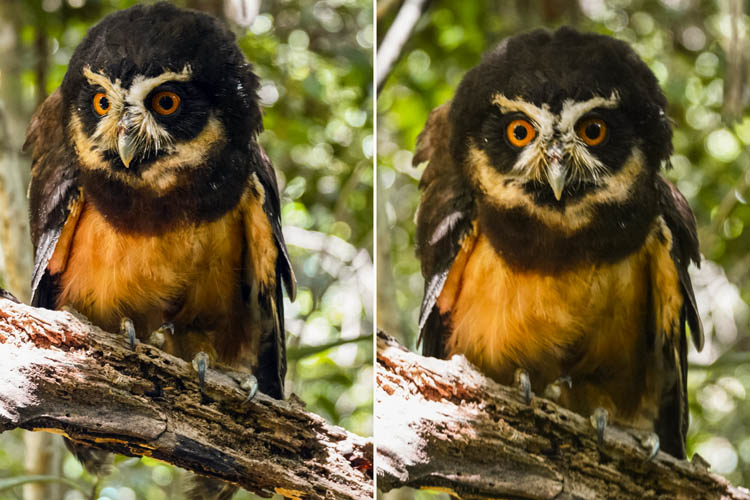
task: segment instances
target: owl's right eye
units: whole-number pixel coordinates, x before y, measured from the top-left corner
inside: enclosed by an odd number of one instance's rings
[[[111,104],[108,99],[105,93],[101,92],[94,95],[93,104],[94,110],[99,116],[103,116],[107,114],[111,106]]]
[[[519,148],[526,146],[536,137],[536,130],[530,122],[524,119],[516,119],[511,121],[506,128],[506,137],[509,143],[513,146]]]

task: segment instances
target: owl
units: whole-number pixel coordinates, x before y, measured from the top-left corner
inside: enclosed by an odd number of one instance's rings
[[[688,415],[686,388],[687,327],[698,350],[703,346],[703,333],[687,266],[700,258],[694,217],[684,197],[659,171],[670,163],[672,129],[666,113],[667,102],[653,73],[626,43],[605,36],[561,28],[553,33],[542,29],[505,39],[464,76],[452,101],[434,110],[418,140],[414,164],[428,163],[420,182],[422,195],[417,217],[417,251],[426,283],[419,324],[424,355],[443,358],[462,353],[490,377],[503,384],[521,383],[528,400],[530,392],[554,394],[562,405],[592,419],[600,440],[609,421],[640,431],[650,459],[660,450],[684,458]]]
[[[137,341],[152,341],[169,353],[193,362],[201,387],[208,367],[224,368],[237,376],[251,398],[257,388],[274,398],[282,398],[286,368],[282,283],[293,300],[296,284],[281,229],[279,193],[273,167],[257,141],[263,126],[257,94],[258,80],[227,27],[211,16],[160,3],[147,6],[140,5],[110,15],[90,30],[73,55],[60,88],[43,102],[29,126],[26,145],[31,151],[30,223],[35,256],[31,304],[47,308],[73,308],[107,331],[121,330],[133,347]],[[97,456],[92,450],[73,446],[83,460],[96,466]]]

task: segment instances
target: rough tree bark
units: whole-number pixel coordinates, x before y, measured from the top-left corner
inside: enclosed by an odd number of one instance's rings
[[[691,463],[661,452],[650,462],[643,462],[647,455],[636,434],[612,426],[606,430],[603,446],[598,449],[595,433],[588,420],[543,398],[533,397],[530,405],[525,404],[519,391],[498,384],[482,375],[462,355],[446,360],[423,357],[409,351],[381,332],[378,336],[376,384],[377,485],[383,492],[403,486],[419,488],[431,487],[455,493],[463,500],[483,498],[562,499],[750,499],[749,490],[733,487],[722,478],[708,471],[706,463],[699,458]]]
[[[121,336],[103,331],[69,313],[34,308],[0,298],[0,432],[17,427],[61,433],[76,441],[130,456],[150,456],[196,472],[230,481],[262,496],[280,494],[288,498],[372,499],[373,488],[371,474],[373,448],[371,441],[326,423],[322,418],[306,411],[296,399],[281,402],[259,393],[252,402],[244,403],[244,394],[233,379],[218,371],[210,370],[203,395],[199,391],[196,375],[189,363],[169,355],[150,345],[139,344],[132,351]]]

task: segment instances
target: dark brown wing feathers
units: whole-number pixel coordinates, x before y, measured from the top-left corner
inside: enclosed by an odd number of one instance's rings
[[[680,291],[683,297],[683,303],[677,332],[656,332],[663,338],[668,339],[662,346],[664,386],[659,413],[654,429],[660,437],[662,449],[677,457],[686,457],[685,443],[689,422],[687,387],[687,335],[685,324],[689,325],[693,343],[698,350],[703,349],[704,335],[688,269],[691,262],[699,266],[700,256],[695,218],[686,200],[676,187],[659,175],[657,183],[661,213],[672,235],[671,255],[679,276]]]
[[[32,281],[32,305],[42,307],[51,308],[55,307],[55,286],[46,268],[74,201],[80,195],[73,149],[66,143],[62,123],[63,102],[59,88],[45,100],[34,115],[28,129],[24,149],[32,151],[32,179],[29,191],[31,236],[35,252],[35,260]]]
[[[414,162],[415,166],[428,162],[420,183],[423,194],[417,218],[417,253],[421,261],[422,271],[425,281],[425,291],[420,313],[420,340],[424,342],[423,353],[428,356],[443,357],[447,325],[440,318],[435,303],[442,290],[449,271],[465,237],[471,231],[474,217],[474,202],[462,171],[453,161],[449,147],[451,128],[448,114],[451,103],[447,103],[432,112],[423,131],[418,138]]]

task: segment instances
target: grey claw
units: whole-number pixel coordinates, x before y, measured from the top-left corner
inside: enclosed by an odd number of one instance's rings
[[[645,461],[646,462],[650,462],[658,453],[660,449],[660,441],[658,435],[655,433],[649,433],[646,437],[642,439],[641,444],[647,450],[649,454]]]
[[[529,374],[526,370],[520,368],[515,371],[514,379],[516,387],[521,390],[524,400],[527,405],[531,403],[531,386]]]
[[[193,359],[192,365],[198,374],[200,390],[202,394],[204,391],[205,379],[206,371],[208,367],[209,361],[209,356],[204,352],[202,351],[197,353]]]
[[[136,341],[136,335],[134,325],[131,319],[126,317],[122,317],[120,325],[120,332],[127,335],[130,347],[133,351],[135,349]]]
[[[597,442],[599,447],[601,447],[603,443],[604,436],[604,432],[608,424],[609,415],[607,410],[601,407],[597,407],[594,411],[590,418],[590,422],[597,432]]]
[[[243,402],[243,404],[249,402],[254,398],[258,391],[258,383],[257,379],[254,375],[250,374],[240,383],[240,387],[249,393]]]

